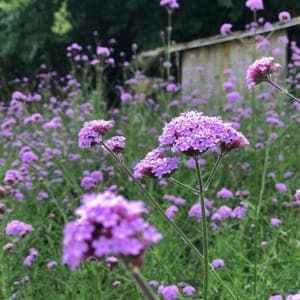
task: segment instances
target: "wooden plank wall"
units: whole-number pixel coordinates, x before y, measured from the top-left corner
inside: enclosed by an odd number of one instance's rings
[[[253,62],[253,52],[258,52],[253,45],[253,38],[247,38],[247,39],[231,41],[209,46],[187,50],[182,52],[181,57],[181,80],[183,87],[184,93],[190,93],[195,90],[198,90],[202,93],[211,93],[214,95],[218,95],[225,96],[221,86],[226,79],[223,72],[224,70],[229,68],[233,70],[233,72],[237,79],[238,85],[238,90],[242,91],[247,89],[246,76],[247,67]],[[287,36],[286,30],[279,30],[269,34],[268,39],[270,45],[267,50],[261,53],[257,53],[257,57],[268,56],[274,56],[271,51],[275,48],[281,48],[285,54],[280,56],[275,56],[276,62],[280,63],[282,67],[282,79],[286,71],[287,61],[287,46],[279,42],[278,38],[282,36]]]

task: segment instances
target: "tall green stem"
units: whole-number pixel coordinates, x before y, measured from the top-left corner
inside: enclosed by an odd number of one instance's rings
[[[201,207],[201,221],[202,227],[203,245],[204,267],[204,282],[203,299],[206,300],[208,299],[209,278],[209,274],[208,247],[208,234],[207,223],[206,214],[205,197],[204,190],[203,181],[198,160],[198,157],[195,157],[196,171],[196,175],[199,187],[199,200]]]
[[[252,135],[254,142],[256,139],[256,116],[255,97],[255,91],[253,88],[251,91],[251,110],[252,108],[251,121]],[[255,9],[253,12],[253,14],[254,30],[254,32],[253,37],[254,35],[254,40],[252,46],[252,60],[255,61],[256,57],[256,44],[255,40],[256,34],[257,16],[257,13]]]
[[[152,204],[156,208],[158,212],[177,233],[185,244],[196,253],[196,254],[203,262],[204,258],[202,254],[189,238],[185,234],[177,225],[177,224],[167,217],[164,212],[159,203],[155,199],[134,176],[131,172],[126,166],[116,153],[112,152],[106,145],[105,143],[102,143],[103,146],[117,163],[117,164],[133,181],[137,185],[144,195]],[[227,284],[214,269],[210,265],[206,264],[207,267],[211,267],[210,270],[214,275],[215,277],[227,291],[233,300],[238,300],[238,298]]]
[[[167,57],[167,62],[171,62],[171,51],[170,53],[171,42],[172,24],[172,10],[168,8],[167,10],[168,16],[167,36],[167,52],[166,59]],[[167,79],[169,79],[170,73],[170,69],[168,66],[166,70],[167,72]]]
[[[257,253],[258,245],[258,238],[259,222],[260,208],[261,210],[262,201],[266,185],[266,177],[268,166],[269,157],[270,151],[270,144],[267,144],[265,151],[265,156],[263,170],[261,180],[261,184],[260,188],[259,197],[255,207],[255,218],[254,239],[254,285],[253,290],[255,299],[257,299],[257,261],[258,257]]]

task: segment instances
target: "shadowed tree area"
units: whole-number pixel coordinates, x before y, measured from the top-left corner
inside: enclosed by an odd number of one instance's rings
[[[95,44],[95,38],[92,33],[96,30],[100,33],[98,42],[106,43],[108,39],[113,37],[117,39],[117,49],[129,50],[132,42],[137,42],[141,50],[151,49],[161,45],[160,31],[166,28],[167,18],[165,10],[159,7],[159,1],[147,0],[131,0],[123,1],[121,6],[119,0],[89,0],[83,1],[71,0],[67,1],[49,0],[45,1],[33,0],[17,0],[9,1],[1,0],[0,5],[0,42],[1,46],[0,53],[0,72],[3,83],[7,79],[12,79],[17,76],[32,74],[40,64],[45,63],[51,68],[63,71],[65,65],[64,60],[66,46],[73,41],[84,44]],[[230,22],[234,25],[233,30],[242,30],[245,23],[251,22],[252,18],[251,12],[245,8],[244,1],[222,0],[186,0],[180,2],[180,9],[174,13],[173,37],[175,41],[180,42],[202,37],[218,34],[220,26],[225,22]],[[300,14],[300,2],[296,0],[279,0],[275,1],[264,0],[265,10],[258,15],[270,21],[277,21],[279,11],[287,10],[294,16]]]

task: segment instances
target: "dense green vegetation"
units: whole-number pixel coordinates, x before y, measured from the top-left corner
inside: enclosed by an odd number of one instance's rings
[[[132,42],[139,43],[140,50],[151,49],[161,45],[159,31],[166,28],[166,12],[159,7],[159,1],[147,0],[131,0],[123,1],[121,6],[119,0],[89,0],[83,1],[71,0],[67,1],[49,0],[44,1],[34,0],[17,0],[11,1],[1,0],[0,5],[0,72],[1,84],[5,86],[5,79],[12,79],[17,76],[25,75],[29,77],[40,64],[45,63],[52,69],[66,70],[64,60],[66,46],[74,41],[84,44],[94,44],[95,40],[92,34],[96,29],[99,33],[99,40],[105,45],[112,36],[118,40],[118,50],[129,51]],[[235,25],[234,30],[243,29],[245,24],[251,22],[252,14],[244,5],[244,1],[220,0],[187,0],[180,3],[180,9],[174,13],[174,30],[173,37],[176,42],[186,41],[196,38],[218,34],[220,26],[225,22],[230,22]],[[264,0],[265,10],[258,14],[270,21],[277,20],[279,12],[283,10],[290,11],[293,16],[300,14],[300,4],[298,0]]]

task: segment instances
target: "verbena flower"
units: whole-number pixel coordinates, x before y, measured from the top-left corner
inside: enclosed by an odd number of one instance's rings
[[[220,198],[225,199],[229,199],[233,198],[233,193],[229,190],[225,188],[222,188],[221,190],[217,192],[217,197]]]
[[[212,261],[211,266],[216,269],[217,268],[223,267],[225,264],[223,259],[216,259]]]
[[[294,196],[296,201],[300,201],[300,189],[297,189],[295,195]]]
[[[297,294],[291,295],[287,295],[286,300],[299,300],[300,298],[300,290]]]
[[[280,219],[276,218],[271,218],[270,222],[272,226],[277,227],[279,227],[281,225],[282,221]]]
[[[14,248],[14,244],[12,243],[8,243],[4,245],[2,249],[4,250],[2,251],[9,251]]]
[[[5,228],[6,235],[15,235],[24,236],[28,234],[30,232],[34,230],[32,226],[29,224],[24,223],[21,221],[17,220],[13,220],[7,224],[6,229]]]
[[[33,263],[38,254],[38,252],[35,248],[31,248],[30,251],[29,255],[26,257],[23,264],[25,265],[23,266],[31,266]]]
[[[145,158],[135,165],[134,170],[134,176],[137,178],[142,178],[143,176],[147,176],[156,178],[160,178],[166,176],[168,176],[175,171],[178,167],[179,162],[179,158],[175,157],[163,157],[163,148],[156,148],[147,154]]]
[[[97,55],[102,56],[108,57],[110,54],[110,50],[108,48],[104,47],[98,46],[96,50]]]
[[[47,268],[50,269],[51,269],[57,266],[57,262],[55,261],[51,261],[47,263]]]
[[[263,1],[261,0],[247,0],[246,3],[246,7],[247,7],[251,10],[253,11],[262,10],[264,9]]]
[[[221,35],[224,36],[228,35],[230,32],[232,28],[232,24],[228,23],[225,23],[221,26],[220,31]]]
[[[111,138],[110,139],[105,141],[105,145],[107,146],[110,151],[117,153],[123,151],[125,147],[125,142],[126,138],[123,136],[115,136]]]
[[[283,297],[280,295],[273,295],[269,297],[269,300],[283,300]]]
[[[276,63],[273,62],[274,58],[272,57],[262,57],[254,62],[252,65],[250,65],[247,71],[247,78],[248,88],[250,89],[254,87],[256,85],[264,81],[266,81],[269,75],[275,72],[280,68],[280,64]]]
[[[184,295],[186,296],[190,296],[194,295],[196,291],[194,287],[190,285],[186,285],[182,290]]]
[[[94,121],[85,122],[83,128],[80,130],[79,135],[79,141],[78,143],[80,148],[90,148],[95,145],[101,143],[103,135],[105,135],[114,125],[114,121],[110,120],[111,121],[101,120],[92,120]]]
[[[284,22],[289,21],[291,20],[291,16],[289,12],[285,11],[283,11],[279,13],[278,17],[279,21],[280,21]]]
[[[170,8],[171,9],[177,9],[179,8],[179,4],[178,4],[177,0],[161,0],[160,2],[160,6],[166,6]]]
[[[106,191],[98,194],[85,195],[82,200],[82,205],[75,211],[79,218],[78,220],[68,223],[64,228],[63,251],[63,263],[69,265],[73,270],[77,268],[81,262],[91,259],[104,259],[104,257],[109,255],[120,256],[134,259],[140,257],[143,253],[152,243],[156,243],[163,237],[157,230],[141,218],[141,213],[147,212],[143,203],[139,201],[128,201],[122,196],[117,195],[110,191]]]
[[[287,192],[287,188],[285,184],[283,183],[276,183],[275,186],[278,192],[282,193],[286,193]]]
[[[158,293],[162,295],[164,298],[164,300],[173,300],[177,299],[177,298],[179,291],[177,286],[175,285],[165,286],[161,285],[158,289]]]
[[[174,205],[170,205],[172,206],[168,207],[165,213],[168,218],[171,219],[175,216],[178,211],[178,207]]]
[[[230,123],[226,123],[219,117],[210,117],[204,116],[201,112],[193,111],[182,113],[180,116],[176,117],[164,126],[162,135],[159,138],[160,146],[169,146],[174,153],[184,153],[190,155],[200,154],[210,150],[215,150],[216,146],[220,145],[223,150],[230,150],[234,148],[244,147],[249,144],[248,140],[240,133],[233,128]]]

